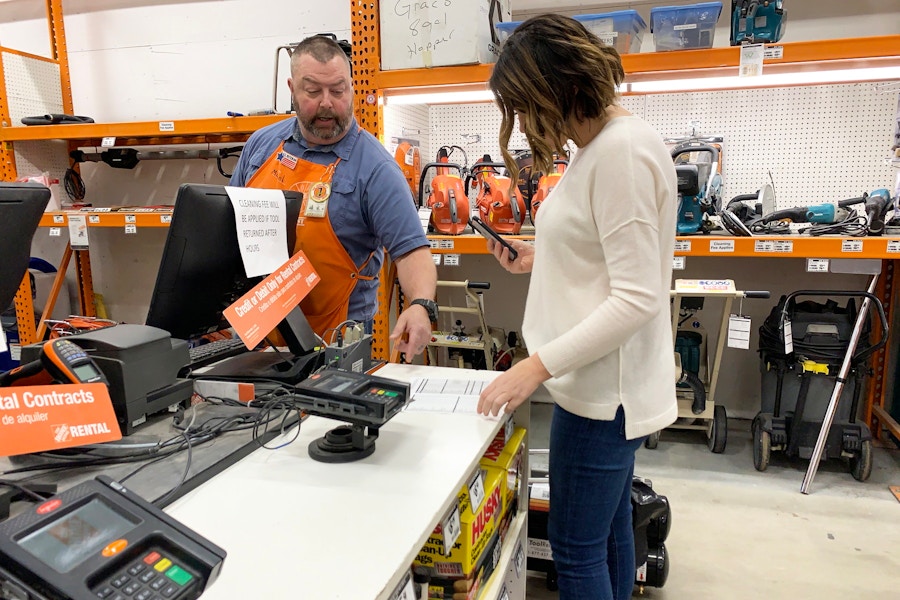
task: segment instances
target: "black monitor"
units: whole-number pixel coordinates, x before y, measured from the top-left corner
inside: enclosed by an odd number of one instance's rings
[[[146,324],[165,330],[177,338],[188,339],[229,327],[222,312],[258,283],[263,277],[248,278],[241,257],[233,206],[224,185],[182,184],[179,189],[147,317]],[[279,328],[285,338],[292,353],[296,355],[307,354],[317,343],[298,307]],[[303,194],[285,190],[287,224],[297,223]],[[292,253],[296,238],[296,227],[287,226],[288,255]]]
[[[34,183],[0,182],[0,311],[5,310],[12,302],[27,270],[31,251],[32,239],[39,225],[41,217],[50,199],[50,190],[45,186]]]

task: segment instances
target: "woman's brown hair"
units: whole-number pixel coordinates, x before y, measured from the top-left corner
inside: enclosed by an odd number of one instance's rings
[[[624,81],[624,72],[618,52],[605,44],[578,21],[561,15],[547,14],[533,17],[519,25],[503,45],[489,83],[502,113],[500,148],[513,182],[518,179],[518,169],[508,147],[517,114],[521,120],[526,138],[533,154],[533,172],[552,173],[554,155],[565,155],[565,142],[572,136],[568,126],[572,117],[577,121],[603,117],[607,108],[615,102],[617,96],[616,87]]]

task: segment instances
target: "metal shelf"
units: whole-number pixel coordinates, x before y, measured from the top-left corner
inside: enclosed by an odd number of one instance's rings
[[[774,72],[789,66],[790,70],[849,69],[900,64],[900,35],[892,35],[771,44],[766,46],[782,48],[781,58],[765,60],[766,68]],[[727,68],[732,75],[740,63],[740,47],[725,47],[708,49],[629,54],[622,55],[623,66],[628,76],[626,81],[645,81],[679,72],[684,76],[718,75]],[[376,71],[373,76],[374,86],[379,89],[396,89],[483,84],[488,80],[492,71],[492,64],[473,65],[387,71]]]
[[[209,143],[243,141],[256,130],[276,122],[292,117],[292,115],[275,115],[158,121],[114,123],[71,124],[6,127],[0,129],[0,141],[66,140],[84,146],[100,146],[103,138],[115,138],[115,146],[193,143]]]
[[[68,214],[87,215],[87,226],[92,227],[114,228],[116,227],[123,228],[130,224],[140,228],[149,227],[168,227],[171,221],[172,211],[134,211],[122,210],[114,212],[104,211],[58,211],[48,212],[43,215],[39,227],[68,227]]]
[[[710,235],[712,236],[677,236],[675,256],[699,257],[704,256],[727,258],[743,257],[762,258],[801,258],[900,259],[900,238],[884,237],[853,238],[847,237],[770,236],[762,237],[735,237]],[[486,242],[480,235],[469,234],[456,236],[442,235],[428,235],[433,254],[488,254]],[[526,241],[534,241],[534,235],[509,236]]]

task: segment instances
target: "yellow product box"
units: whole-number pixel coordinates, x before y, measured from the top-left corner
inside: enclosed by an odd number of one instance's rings
[[[527,478],[525,473],[526,467],[525,439],[527,431],[523,428],[517,426],[508,438],[502,429],[496,436],[480,460],[480,465],[487,470],[498,470],[505,480],[502,511],[505,516],[510,510],[517,510],[516,502],[520,495],[523,483]]]
[[[454,577],[434,577],[430,578],[428,595],[429,599],[454,600],[476,600],[480,595],[483,587],[490,578],[499,563],[503,540],[499,531],[495,531],[488,543],[473,572],[462,578]]]
[[[494,533],[497,529],[502,513],[505,478],[498,469],[484,470],[479,467],[477,472],[482,474],[484,494],[479,506],[471,507],[468,487],[475,475],[469,478],[458,494],[458,503],[460,515],[460,532],[448,555],[444,553],[444,538],[441,523],[436,527],[415,559],[414,564],[428,567],[433,577],[450,578],[466,578],[474,572]]]

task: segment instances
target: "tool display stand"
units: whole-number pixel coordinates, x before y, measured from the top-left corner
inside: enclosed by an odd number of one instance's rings
[[[867,426],[856,418],[867,377],[872,374],[867,360],[886,343],[887,325],[880,300],[866,292],[806,290],[783,296],[760,328],[761,409],[752,422],[754,467],[764,472],[769,465],[772,452],[782,452],[788,456],[810,460],[825,419],[830,397],[839,383],[838,401],[824,447],[824,458],[842,458],[847,460],[852,476],[861,482],[869,478],[872,467],[872,436]],[[871,318],[866,316],[857,332],[858,311],[856,299],[867,298],[881,320],[883,334],[878,342],[871,343]],[[849,353],[849,372],[842,383],[837,376],[841,366]],[[829,297],[823,302],[810,300],[796,301],[801,296]],[[790,346],[785,345],[785,323],[789,323]],[[844,307],[830,296],[848,298]],[[858,335],[855,350],[850,346],[853,335]]]
[[[465,306],[455,306],[451,304],[439,305],[440,318],[446,319],[452,324],[448,330],[435,330],[426,346],[427,356],[429,365],[493,370],[493,348],[494,344],[485,320],[483,305],[479,290],[490,290],[490,282],[474,282],[466,281],[437,281],[440,299],[440,289],[463,290],[465,295]],[[457,315],[472,315],[476,317],[478,332],[468,333],[461,319],[456,319]]]
[[[732,314],[733,300],[747,298],[769,298],[769,291],[737,291],[733,280],[699,280],[677,279],[670,294],[673,302],[672,317],[673,339],[678,340],[679,326],[685,318],[682,309],[687,305],[689,314],[703,304],[690,299],[719,298],[724,301],[715,349],[710,362],[705,334],[699,344],[699,368],[697,374],[687,371],[690,360],[685,360],[685,355],[676,353],[676,362],[681,366],[675,380],[687,385],[677,387],[678,407],[678,420],[668,428],[704,431],[709,449],[714,453],[723,453],[727,442],[727,416],[725,406],[716,403],[717,385],[722,356],[728,336],[729,320]],[[658,447],[660,432],[649,435],[644,446],[651,449]]]
[[[667,498],[654,491],[650,480],[635,476],[632,481],[631,498],[633,527],[635,542],[635,559],[637,568],[635,584],[641,594],[645,586],[660,588],[664,586],[668,576],[669,564],[665,542],[671,527],[671,509]],[[545,573],[547,590],[555,591],[558,587],[558,577],[549,542],[547,529],[550,501],[548,473],[534,470],[529,480],[528,537],[527,569]],[[548,452],[545,450],[531,450],[532,454]]]

